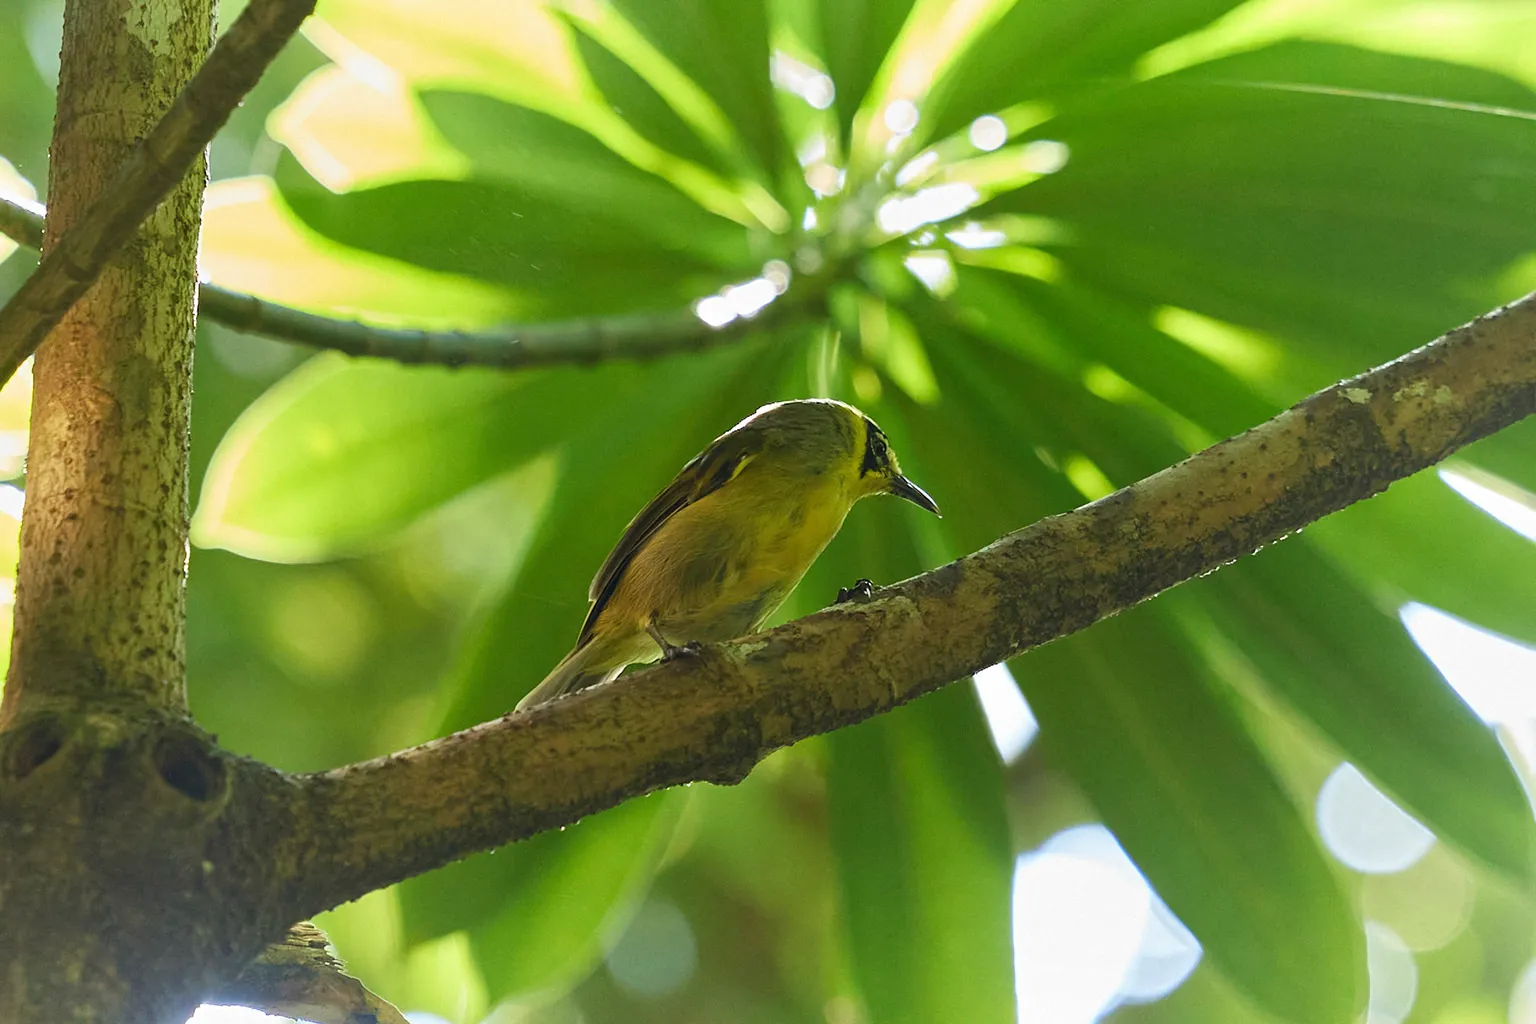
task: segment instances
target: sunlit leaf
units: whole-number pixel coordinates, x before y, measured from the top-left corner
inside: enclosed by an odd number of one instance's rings
[[[1526,795],[1491,730],[1474,715],[1416,648],[1394,614],[1380,608],[1306,540],[1290,540],[1177,591],[1178,598],[1196,600],[1254,664],[1265,684],[1324,732],[1350,761],[1370,773],[1409,810],[1447,839],[1513,877],[1526,878],[1532,870],[1533,822]]]
[[[392,179],[462,176],[465,160],[434,132],[411,91],[401,79],[387,76],[381,81],[366,81],[345,67],[331,64],[312,73],[267,120],[267,133],[290,150],[319,181],[338,191]]]
[[[276,177],[284,198],[301,220],[318,233],[352,247],[436,271],[476,278],[512,289],[535,317],[571,317],[629,308],[681,306],[719,286],[707,262],[687,252],[657,245],[640,238],[622,216],[560,203],[511,182],[487,178],[401,182],[339,195],[321,188],[290,159],[282,159]]]
[[[641,381],[633,367],[614,366],[598,372],[573,369],[512,375],[490,371],[409,368],[387,362],[325,357],[309,362],[249,407],[219,445],[207,475],[193,526],[196,543],[276,561],[312,560],[356,551],[382,539],[462,491],[517,466],[560,443],[565,433],[555,428],[560,416],[634,394]]]
[[[365,311],[369,320],[386,323],[473,328],[513,318],[520,312],[516,297],[502,289],[461,276],[425,270],[421,267],[340,245],[307,229],[282,202],[270,178],[239,178],[213,183],[205,198],[204,227],[199,257],[201,272],[215,284],[250,292],[269,300],[317,312],[356,316]]]
[[[477,1021],[484,1015],[488,1003],[467,935],[459,933],[428,942],[409,943],[402,933],[397,886],[373,892],[316,917],[316,923],[340,950],[345,950],[348,973],[365,980],[370,989],[391,1002],[440,1015],[444,1020]]]
[[[1333,41],[1376,50],[1453,62],[1496,71],[1536,87],[1536,54],[1526,42],[1536,31],[1536,9],[1529,4],[1479,0],[1328,0],[1321,2],[1247,5],[1206,29],[1174,41],[1149,57],[1142,67],[1150,73],[1162,73],[1229,54],[1258,48],[1286,38]]]
[[[929,340],[932,359],[949,361],[949,371],[964,380],[967,391],[985,397],[986,416],[996,419],[1003,434],[1002,443],[1019,452],[1031,452],[1038,462],[1042,454],[1060,468],[1075,454],[1087,456],[1116,486],[1124,485],[1181,460],[1188,452],[1178,439],[1174,424],[1155,408],[1115,402],[1096,395],[1069,374],[1067,366],[1043,365],[1026,332],[1039,321],[1032,316],[1017,328],[1000,321],[997,331],[971,333],[952,323],[935,307],[920,304],[909,307],[921,333]],[[1086,372],[1089,364],[1080,351],[1067,350]],[[980,317],[961,312],[974,322]]]
[[[768,21],[765,0],[677,0],[663,5],[645,0],[614,0],[614,7],[674,63],[714,99],[770,178],[776,178],[785,161],[785,146],[769,80]]]
[[[704,210],[665,179],[635,167],[581,129],[548,114],[471,93],[427,92],[420,98],[433,121],[451,143],[469,158],[475,175],[527,190],[531,200],[557,203],[575,217],[583,215],[610,219],[642,234],[668,251],[692,253],[724,267],[749,270],[751,262],[745,228]]]
[[[415,84],[469,87],[516,102],[533,102],[545,107],[571,101],[580,93],[580,71],[559,15],[541,0],[455,0],[451,5],[429,0],[323,0],[318,9],[318,19],[305,28],[311,39],[342,63],[372,57]]]
[[[595,39],[577,23],[572,28],[577,50],[594,83],[615,112],[631,127],[657,146],[680,157],[722,173],[730,173],[715,153],[698,134],[638,72]]]
[[[934,89],[927,116],[930,134],[944,135],[962,127],[978,116],[997,113],[1017,103],[1098,84],[1101,79],[1126,74],[1138,58],[1159,45],[1196,29],[1240,5],[1240,0],[1147,0],[1129,5],[1110,0],[1018,0],[959,56]]]
[[[1070,226],[1073,243],[1054,250],[1061,261],[1088,280],[1107,282],[1152,304],[1170,304],[1267,331],[1302,349],[1336,374],[1363,370],[1468,318],[1493,300],[1497,274],[1533,246],[1519,226],[1536,213],[1536,116],[1536,94],[1488,72],[1319,44],[1292,43],[1104,93],[1075,104],[1030,134],[1065,143],[1071,153],[1064,169],[996,199],[983,209],[1052,217]],[[1441,99],[1519,108],[1513,112],[1439,103]]]
[[[1238,433],[1265,420],[1280,410],[1254,393],[1251,387],[1215,362],[1154,328],[1147,310],[1135,308],[1116,297],[1071,281],[1048,284],[1020,276],[965,268],[959,272],[959,286],[950,301],[971,316],[993,320],[999,333],[1019,337],[1030,332],[1046,335],[1083,359],[1096,361],[1156,401],[1218,438]],[[995,306],[992,289],[1002,292],[999,298],[1013,297],[1015,304]],[[1092,367],[1084,365],[1079,372],[1090,376]]]
[[[835,87],[835,105],[844,136],[849,137],[854,118],[886,56],[912,10],[915,0],[820,0],[821,52]]]

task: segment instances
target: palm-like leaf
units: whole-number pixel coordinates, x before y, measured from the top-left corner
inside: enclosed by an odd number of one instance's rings
[[[629,514],[708,437],[762,401],[817,389],[870,407],[950,514],[941,533],[920,534],[895,511],[860,509],[796,601],[808,610],[855,576],[898,577],[945,550],[968,549],[1263,419],[1311,386],[1366,368],[1508,296],[1536,214],[1536,92],[1490,70],[1336,44],[1285,41],[1146,78],[1146,56],[1236,7],[1224,0],[993,3],[969,26],[940,6],[821,0],[811,18],[759,3],[624,1],[563,17],[529,5],[491,13],[478,50],[463,46],[455,12],[397,2],[389,17],[423,26],[421,38],[384,44],[356,3],[331,4],[331,26],[403,74],[469,171],[454,179],[396,181],[333,195],[287,156],[275,175],[284,200],[308,229],[356,252],[489,283],[530,319],[679,307],[781,261],[831,300],[828,322],[772,331],[742,348],[645,367],[553,372],[524,382],[438,381],[430,371],[306,370],[261,400],[219,454],[199,525],[204,540],[262,557],[283,544],[352,550],[456,492],[544,453],[559,458],[559,480],[526,560],[466,643],[445,726],[501,713],[562,653],[581,618],[585,582]],[[1359,1006],[1363,937],[1352,907],[1244,712],[1245,691],[1200,637],[1242,653],[1263,686],[1309,724],[1315,748],[1340,750],[1459,849],[1514,877],[1529,871],[1531,814],[1495,741],[1424,663],[1379,601],[1417,598],[1530,640],[1536,551],[1425,476],[1251,562],[1015,662],[1050,749],[1227,976],[1268,1012],[1307,1024],[1350,1021]],[[1003,799],[973,706],[956,691],[830,741],[827,796],[855,982],[875,1020],[1007,1020],[1008,934],[995,920],[964,928],[972,909],[1007,906]],[[496,866],[493,883],[467,887],[448,871],[407,891],[407,926],[419,938],[471,926],[479,965],[497,995],[570,982],[574,973],[516,963],[517,915],[560,914],[539,888],[548,873],[607,897],[583,905],[585,937],[528,926],[584,966],[633,894],[634,864],[656,852],[628,817],[604,841],[605,817]],[[336,384],[420,372],[396,394],[417,412],[362,413],[343,453],[291,445],[344,413]],[[837,92],[834,118],[769,85],[770,52],[820,53]],[[1536,490],[1536,447],[1523,427],[1469,450],[1468,461]],[[999,115],[1015,134],[997,153],[979,151],[964,132],[981,115]],[[335,460],[387,459],[390,469],[360,481],[333,472]],[[548,41],[548,55],[509,42],[515,22]],[[886,116],[891,100],[915,104],[914,126]],[[305,515],[298,494],[328,504],[323,515]],[[411,423],[417,434],[396,448],[390,432]],[[325,497],[344,478],[353,502]],[[1175,325],[1206,326],[1206,344]]]

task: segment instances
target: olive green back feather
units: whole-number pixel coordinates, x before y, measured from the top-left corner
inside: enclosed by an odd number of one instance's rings
[[[732,479],[765,444],[765,432],[761,427],[748,422],[719,437],[684,466],[675,479],[634,517],[594,578],[589,589],[589,599],[593,602],[577,641],[578,648],[590,639],[596,621],[615,591],[627,567],[649,538],[677,512],[717,490]]]

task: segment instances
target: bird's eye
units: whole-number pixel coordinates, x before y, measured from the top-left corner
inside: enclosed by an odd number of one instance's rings
[[[866,419],[866,444],[860,472],[861,477],[872,473],[883,473],[888,469],[889,463],[888,447],[885,437],[873,423]]]

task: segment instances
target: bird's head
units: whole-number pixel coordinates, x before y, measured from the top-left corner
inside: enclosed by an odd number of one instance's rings
[[[883,431],[858,409],[839,401],[814,399],[778,403],[764,407],[743,423],[763,430],[778,460],[800,464],[809,472],[817,474],[829,472],[843,474],[849,482],[849,492],[855,499],[888,492],[939,516],[938,505],[928,493],[904,475]]]
[[[904,475],[883,431],[868,417],[859,413],[863,447],[859,462],[859,476],[866,493],[888,493],[904,499],[938,516],[942,516],[938,505],[926,491]],[[850,407],[851,412],[859,412]]]

